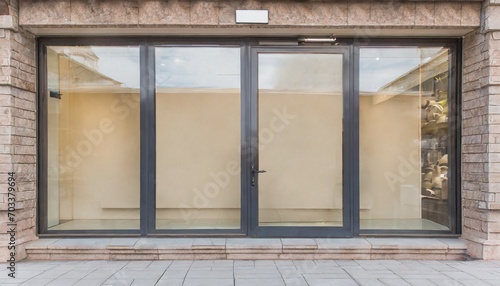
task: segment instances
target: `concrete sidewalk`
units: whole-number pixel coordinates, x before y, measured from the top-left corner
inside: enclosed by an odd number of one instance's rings
[[[311,286],[328,285],[366,285],[370,286],[387,285],[403,286],[408,285],[467,285],[476,286],[489,285],[500,286],[500,261],[442,261],[428,260],[424,261],[392,260],[260,260],[177,260],[175,261],[21,261],[16,264],[16,278],[9,278],[5,263],[1,264],[0,277],[0,285],[59,285],[63,286],[76,285],[86,286],[99,285],[136,285],[141,286],[156,285],[217,286],[233,285],[240,286],[268,286],[289,285],[298,286],[307,285]]]

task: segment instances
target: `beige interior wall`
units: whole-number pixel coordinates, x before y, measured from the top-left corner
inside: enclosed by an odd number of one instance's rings
[[[60,101],[60,139],[61,165],[68,167],[71,172],[64,173],[61,182],[61,219],[122,218],[138,218],[139,196],[139,106],[133,99],[137,94],[66,93]],[[213,93],[162,93],[157,96],[157,204],[166,217],[171,217],[167,210],[179,208],[238,209],[240,205],[239,153],[240,149],[240,99],[236,92]],[[272,139],[261,145],[260,168],[269,171],[260,175],[261,208],[304,209],[341,209],[342,164],[341,115],[342,104],[339,96],[320,94],[262,94],[260,130],[267,128],[273,132]],[[363,218],[420,218],[420,170],[413,163],[419,148],[419,107],[417,98],[398,96],[382,103],[374,104],[372,98],[363,96],[361,100],[360,124],[361,132],[361,204]],[[294,116],[285,124],[277,113]],[[80,152],[87,146],[91,146],[91,152]],[[393,182],[387,178],[397,178]],[[101,139],[96,132],[103,134]]]
[[[421,218],[421,202],[420,195],[421,191],[420,142],[420,101],[418,96],[406,96],[400,95],[379,103],[375,101],[373,96],[360,96],[360,189],[361,219],[384,219]]]
[[[271,93],[259,92],[259,168],[268,171],[259,176],[259,207],[263,209],[325,209],[342,208],[342,96],[324,93]]]
[[[75,65],[63,57],[59,64],[59,74],[65,76],[60,82],[61,100],[49,98],[49,120],[56,129],[49,129],[49,159],[59,172],[49,178],[49,223],[53,224],[60,220],[83,219],[139,219],[140,136],[139,123],[139,95],[119,86],[119,83]],[[276,86],[270,87],[276,90],[294,88],[293,92],[271,92],[265,89],[259,92],[260,169],[266,169],[267,173],[259,175],[259,206],[262,214],[269,210],[296,211],[287,213],[286,218],[300,212],[309,212],[307,218],[320,220],[325,216],[340,216],[342,207],[342,98],[338,95],[310,91],[297,91],[303,86],[313,86],[332,80],[296,72],[295,66],[305,66],[310,58],[292,60],[295,65],[286,66],[284,76],[271,69],[267,73]],[[179,89],[157,90],[156,106],[157,110],[157,218],[162,219],[186,218],[183,210],[196,209],[200,218],[234,218],[241,205],[240,161],[241,137],[241,108],[239,92],[235,90]],[[421,218],[420,182],[420,99],[416,96],[404,95],[376,96],[363,94],[360,99],[360,153],[361,219]],[[327,60],[317,58],[312,71],[321,70],[335,75],[333,89],[340,87],[340,74],[329,69]],[[98,92],[91,89],[96,84],[80,83],[78,76],[89,77],[100,84]],[[269,212],[270,220],[277,215]]]
[[[157,161],[156,165],[157,171],[157,200],[157,218],[171,218],[181,216],[180,212],[171,212],[166,209],[187,209],[191,208],[204,209],[239,209],[241,204],[240,160],[241,138],[240,92],[226,90],[215,92],[159,92],[156,97]],[[204,212],[205,216],[212,216],[211,212]]]
[[[139,109],[138,94],[93,93],[72,93],[67,90],[62,89],[60,129],[60,150],[61,154],[60,163],[64,168],[63,175],[60,182],[62,192],[60,197],[61,209],[61,219],[138,219],[139,211],[130,209],[138,208],[139,202],[139,178],[140,172],[139,151]]]

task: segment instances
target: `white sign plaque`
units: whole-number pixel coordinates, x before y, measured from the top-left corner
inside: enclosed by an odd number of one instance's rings
[[[236,10],[236,23],[247,24],[267,24],[268,22],[268,10]]]

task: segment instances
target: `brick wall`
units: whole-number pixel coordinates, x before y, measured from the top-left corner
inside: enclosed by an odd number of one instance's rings
[[[500,259],[500,3],[493,3],[496,1],[486,1],[482,10],[483,18],[481,28],[467,35],[464,39],[463,84],[463,106],[462,169],[463,237],[468,240],[468,251],[470,256],[474,258],[491,259]]]
[[[6,248],[11,237],[7,234],[8,182],[8,172],[15,172],[16,188],[16,203],[15,220],[17,224],[16,241],[16,255],[18,259],[24,258],[23,244],[36,238],[36,105],[36,72],[35,41],[34,36],[17,27],[17,1],[8,1],[10,15],[0,15],[0,261],[8,258],[11,251]]]

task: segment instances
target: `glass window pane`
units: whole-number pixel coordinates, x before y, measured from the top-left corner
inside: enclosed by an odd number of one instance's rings
[[[360,52],[360,203],[361,229],[450,230],[448,179],[449,132],[448,128],[449,66],[450,50],[442,47],[400,47],[396,48],[362,48]]]
[[[240,229],[240,152],[241,146],[240,107],[240,48],[220,47],[157,47],[156,52],[156,123],[156,229]]]
[[[139,203],[140,177],[139,164],[139,81],[139,47],[61,46],[51,46],[47,48],[48,96],[48,207],[48,230],[139,229]]]
[[[258,175],[259,199],[259,226],[314,226],[323,227],[342,226],[342,192],[343,188],[342,172],[343,73],[342,68],[343,56],[339,54],[259,54],[258,106],[259,168],[267,171]]]

